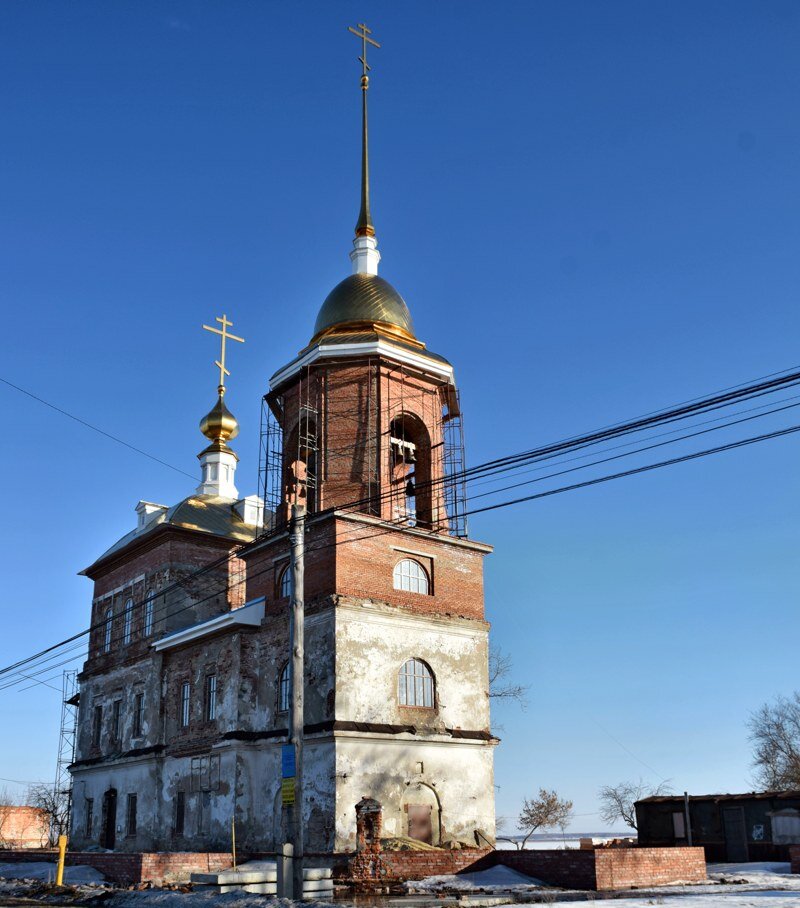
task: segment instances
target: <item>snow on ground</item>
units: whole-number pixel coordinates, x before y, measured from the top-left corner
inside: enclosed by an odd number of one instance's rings
[[[800,891],[800,875],[792,875],[789,862],[752,862],[750,863],[735,863],[709,864],[707,868],[708,877],[715,882],[729,884],[747,884],[749,888],[755,885],[765,889],[788,889]]]
[[[289,900],[242,892],[214,893],[186,893],[158,890],[126,891],[115,893],[112,899],[104,903],[112,908],[215,908],[220,905],[224,908],[297,908],[298,903]],[[330,902],[308,900],[301,903],[304,908],[335,908]]]
[[[797,895],[778,891],[761,891],[745,893],[712,893],[681,895],[673,899],[667,894],[649,894],[645,896],[616,898],[608,903],[609,908],[651,908],[655,905],[672,905],[676,908],[798,908],[800,901]],[[503,906],[503,908],[518,908],[518,906]]]
[[[503,865],[497,865],[486,870],[476,872],[433,876],[420,881],[411,881],[406,884],[408,890],[415,892],[432,892],[445,889],[462,891],[487,890],[523,890],[542,887],[544,883]]]
[[[0,863],[0,878],[7,879],[23,879],[50,882],[54,882],[56,875],[56,864],[49,862],[13,862],[9,863]],[[64,882],[69,885],[77,885],[106,882],[102,873],[89,866],[65,866]]]

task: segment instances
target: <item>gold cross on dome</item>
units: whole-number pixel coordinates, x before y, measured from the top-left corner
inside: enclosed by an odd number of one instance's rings
[[[216,316],[215,320],[221,324],[221,329],[203,324],[202,328],[208,331],[220,335],[221,339],[221,350],[220,359],[214,361],[214,365],[219,368],[220,372],[219,385],[220,393],[224,393],[225,387],[224,382],[225,376],[229,376],[230,374],[225,365],[226,359],[226,340],[231,340],[244,343],[244,339],[228,332],[226,328],[234,326],[232,322],[228,320],[225,314],[221,318]]]
[[[348,26],[348,30],[362,40],[362,55],[358,58],[363,66],[363,77],[367,77],[367,74],[370,69],[367,63],[367,43],[379,49],[381,45],[368,36],[372,34],[365,24],[361,23],[355,28]]]

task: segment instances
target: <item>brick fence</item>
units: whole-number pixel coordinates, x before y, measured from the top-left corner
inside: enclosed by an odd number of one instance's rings
[[[418,880],[430,876],[482,870],[502,864],[548,884],[565,888],[588,890],[640,888],[682,881],[695,882],[707,879],[703,848],[634,848],[600,848],[592,850],[563,849],[515,851],[511,850],[491,851],[476,849],[429,851],[382,852],[379,857],[388,878],[395,880]],[[185,852],[135,853],[73,852],[67,854],[67,865],[91,865],[109,880],[124,886],[148,880],[156,885],[187,880],[192,872],[216,872],[232,867],[231,853],[199,853]],[[56,862],[56,854],[53,850],[0,851],[0,863],[39,860]],[[793,873],[800,869],[800,848],[793,848]],[[272,856],[251,854],[250,858],[264,858]],[[242,854],[239,860],[244,861],[249,856]]]
[[[696,882],[707,879],[704,852],[701,847],[663,848],[634,848],[601,848],[592,850],[562,849],[481,851],[477,849],[449,852],[384,852],[379,856],[390,877],[403,880],[418,880],[430,876],[453,873],[478,871],[502,864],[548,884],[565,888],[602,891],[616,889],[639,888],[683,881]]]
[[[66,861],[67,866],[92,866],[109,880],[120,885],[129,885],[148,880],[157,885],[172,882],[188,881],[190,874],[194,872],[215,872],[232,868],[232,857],[230,853],[202,853],[180,852],[146,853],[98,852],[67,852]],[[0,851],[0,863],[39,861],[56,861],[56,852],[51,850]]]

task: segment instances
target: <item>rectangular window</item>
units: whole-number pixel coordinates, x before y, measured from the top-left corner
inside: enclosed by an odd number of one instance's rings
[[[93,798],[87,798],[85,804],[85,837],[90,838],[92,834],[93,820]]]
[[[97,747],[100,743],[102,727],[102,715],[103,709],[101,705],[96,705],[94,708],[92,732],[92,744]]]
[[[185,812],[185,792],[180,791],[176,793],[175,804],[175,824],[174,831],[176,836],[184,836]]]
[[[148,598],[145,603],[144,620],[144,636],[149,636],[153,633],[154,615],[154,602],[153,598]]]
[[[181,685],[180,706],[180,725],[185,728],[189,725],[190,717],[190,686],[189,682],[185,682]]]
[[[126,833],[129,836],[135,836],[137,831],[137,794],[130,792],[127,796]]]
[[[112,707],[112,722],[111,735],[113,741],[120,741],[121,725],[121,700],[114,700]]]
[[[211,721],[216,718],[217,692],[217,678],[216,674],[209,674],[205,680],[205,721]]]
[[[683,812],[673,812],[672,816],[674,836],[676,840],[686,838],[685,825],[685,816]]]
[[[135,694],[134,709],[134,719],[133,732],[134,736],[141,736],[143,732],[144,708],[144,695],[141,691]]]

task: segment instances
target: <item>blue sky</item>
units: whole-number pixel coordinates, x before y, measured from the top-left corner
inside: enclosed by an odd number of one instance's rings
[[[196,423],[213,402],[215,347],[199,325],[225,310],[248,342],[232,352],[228,402],[241,421],[239,491],[256,489],[259,405],[269,375],[307,342],[321,301],[350,268],[347,256],[358,206],[358,45],[345,27],[366,18],[383,47],[374,54],[371,100],[373,210],[386,276],[406,297],[420,337],[455,364],[464,407],[468,460],[477,464],[798,364],[800,9],[791,2],[615,2],[481,3],[53,2],[7,1],[0,8],[0,290],[5,337],[0,375],[192,473],[203,442]],[[475,518],[471,534],[497,547],[487,564],[487,608],[496,640],[514,658],[516,679],[531,685],[529,709],[498,708],[503,741],[496,758],[498,814],[514,816],[523,796],[545,785],[575,800],[575,829],[599,828],[595,794],[600,785],[638,776],[695,792],[751,788],[746,718],[760,703],[797,685],[797,437]],[[0,385],[6,432],[0,465],[6,486],[1,559],[4,583],[1,665],[86,626],[92,588],[77,572],[132,526],[139,498],[172,503],[192,491],[192,481],[106,440]],[[54,771],[60,703],[52,689],[0,693],[0,779],[51,779]]]

